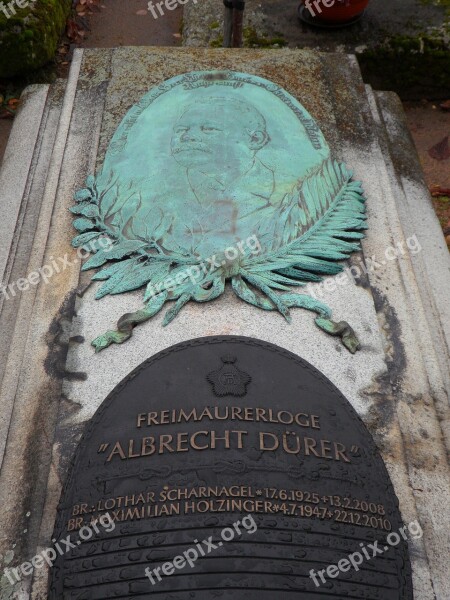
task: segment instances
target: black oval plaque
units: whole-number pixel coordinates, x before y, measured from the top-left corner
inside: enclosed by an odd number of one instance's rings
[[[413,596],[409,558],[397,500],[383,462],[368,431],[347,400],[321,373],[297,356],[270,344],[247,338],[219,337],[188,341],[161,352],[141,365],[109,395],[92,419],[80,443],[59,505],[55,539],[70,539],[74,547],[60,556],[52,570],[49,595],[51,600],[96,600],[156,597],[169,600],[320,599],[411,600]]]

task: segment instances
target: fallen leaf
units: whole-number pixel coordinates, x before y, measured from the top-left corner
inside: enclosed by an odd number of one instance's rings
[[[444,110],[445,111],[450,111],[450,100],[448,100],[440,104],[440,108]]]
[[[429,149],[429,155],[433,158],[440,161],[450,158],[449,136],[447,136],[437,144]]]
[[[14,112],[5,108],[5,109],[0,108],[0,119],[13,119],[14,117]]]
[[[437,185],[433,185],[430,189],[430,192],[433,197],[446,196],[450,196],[450,188],[445,188],[441,186]]]
[[[80,29],[76,22],[72,19],[68,19],[66,27],[66,34],[68,38],[72,41],[76,41],[79,37]]]

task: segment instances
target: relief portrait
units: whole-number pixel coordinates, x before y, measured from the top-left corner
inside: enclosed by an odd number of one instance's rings
[[[97,351],[130,338],[134,326],[152,317],[170,300],[176,301],[163,320],[168,325],[188,301],[205,302],[221,297],[228,282],[239,299],[265,310],[276,310],[289,320],[291,307],[302,307],[317,313],[316,325],[328,333],[341,336],[345,346],[354,353],[360,344],[347,322],[331,322],[331,309],[312,297],[292,290],[342,271],[341,261],[358,249],[366,221],[363,191],[346,166],[334,159],[317,123],[295,97],[273,82],[249,74],[230,71],[199,71],[171,78],[151,90],[128,111],[111,139],[100,173],[87,179],[85,188],[75,193],[74,226],[79,233],[72,242],[75,247],[89,245],[90,257],[82,269],[101,268],[92,279],[105,282],[97,290],[96,298],[145,288],[143,310],[122,316],[116,329],[92,341]],[[112,246],[107,250],[101,246],[107,240]],[[249,239],[257,240],[257,246],[246,244]]]
[[[153,101],[140,115],[128,132],[122,151],[107,158],[101,176],[105,181],[105,188],[114,181],[111,193],[116,196],[109,209],[107,221],[113,227],[123,228],[124,235],[134,240],[137,234],[154,241],[166,251],[182,249],[205,258],[253,235],[267,237],[275,234],[274,224],[289,196],[308,171],[317,167],[328,154],[327,146],[319,131],[315,144],[321,148],[315,149],[303,124],[281,99],[265,88],[242,82],[235,87],[223,85],[223,80],[205,81],[205,87],[189,88],[189,82],[182,83]],[[132,191],[126,199],[125,189]],[[103,203],[110,201],[106,193]]]

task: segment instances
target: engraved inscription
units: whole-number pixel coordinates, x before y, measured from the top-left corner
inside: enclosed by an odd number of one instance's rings
[[[299,358],[272,345],[247,338],[222,337],[194,340],[176,346],[145,362],[105,400],[88,427],[78,449],[61,499],[54,538],[81,534],[83,526],[95,524],[107,512],[116,526],[112,535],[104,531],[57,559],[51,578],[48,600],[95,600],[157,597],[184,600],[231,600],[316,599],[326,592],[326,599],[413,600],[410,564],[405,539],[356,571],[341,573],[325,590],[317,590],[309,575],[311,568],[317,572],[359,550],[362,544],[382,544],[389,532],[399,531],[403,524],[389,476],[373,440],[349,402],[321,374]],[[223,545],[215,554],[198,561],[194,570],[181,570],[153,586],[143,571],[170,561],[201,539],[220,541],[220,532],[245,515],[251,515],[258,527],[253,535]],[[244,395],[216,394],[208,375],[233,366],[250,378]],[[220,377],[213,379],[225,386],[241,385],[243,375]]]

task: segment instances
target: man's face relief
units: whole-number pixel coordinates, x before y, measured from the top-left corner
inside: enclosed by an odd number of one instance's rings
[[[211,173],[222,172],[227,169],[235,171],[246,167],[260,146],[257,141],[266,135],[262,132],[252,132],[248,130],[248,116],[225,106],[201,105],[188,109],[176,123],[171,142],[171,148],[172,154],[179,164],[186,168],[197,169],[205,173]]]

